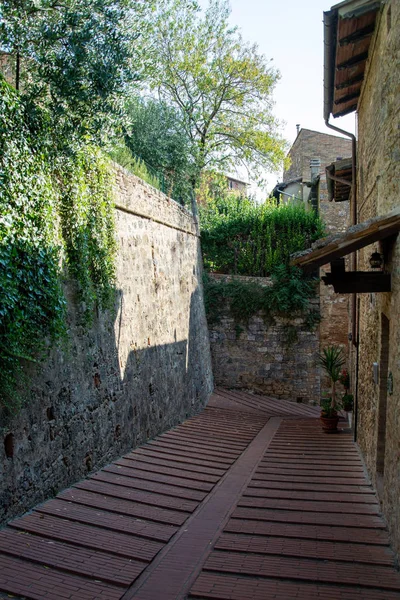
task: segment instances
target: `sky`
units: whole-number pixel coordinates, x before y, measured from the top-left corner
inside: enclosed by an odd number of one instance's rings
[[[231,23],[239,27],[245,41],[258,44],[260,52],[264,54],[281,73],[281,78],[276,87],[273,95],[275,103],[274,114],[282,123],[281,132],[291,145],[296,137],[296,123],[305,128],[336,135],[334,131],[326,128],[323,117],[323,12],[328,10],[340,0],[230,0],[231,10]],[[331,121],[337,126],[345,130],[355,132],[355,113],[351,114]],[[274,187],[277,180],[281,180],[282,172],[268,175],[267,191]],[[208,0],[199,0],[200,5],[205,8],[208,4]]]

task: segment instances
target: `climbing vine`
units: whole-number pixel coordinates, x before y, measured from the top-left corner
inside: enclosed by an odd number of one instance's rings
[[[59,211],[61,218],[61,226],[69,275],[77,281],[86,319],[90,324],[93,314],[93,306],[97,303],[103,308],[111,308],[114,300],[115,265],[115,243],[112,193],[110,181],[110,173],[107,162],[98,149],[87,146],[74,157],[69,157],[62,165],[61,193],[59,205]]]
[[[255,281],[244,281],[237,279],[217,281],[205,273],[204,284],[205,306],[208,321],[210,325],[218,323],[221,317],[221,307],[228,306],[230,313],[234,319],[237,327],[241,324],[246,325],[251,317],[258,313],[263,314],[265,321],[271,324],[275,323],[275,317],[297,318],[301,316],[304,320],[304,327],[308,330],[312,330],[320,321],[320,315],[318,311],[309,307],[309,300],[316,296],[316,280],[304,277],[298,268],[281,265],[274,269],[271,275],[271,285],[263,285]]]
[[[76,279],[80,298],[83,304],[82,319],[90,323],[94,305],[108,306],[112,304],[115,274],[114,267],[115,242],[111,193],[107,164],[97,149],[84,147],[65,156],[59,156],[53,151],[52,130],[48,113],[26,101],[0,77],[0,373],[0,407],[9,412],[15,412],[23,401],[17,390],[26,361],[40,361],[50,345],[63,337],[66,332],[66,302],[62,287],[62,277],[67,275]]]

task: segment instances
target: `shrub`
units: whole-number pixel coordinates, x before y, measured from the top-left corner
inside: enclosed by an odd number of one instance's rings
[[[215,197],[204,206],[200,207],[201,238],[205,269],[236,275],[269,276],[277,266],[288,264],[291,254],[306,248],[323,235],[322,220],[312,211],[307,211],[303,204],[287,205],[277,205],[275,201],[269,200],[259,206],[249,199],[226,193]]]

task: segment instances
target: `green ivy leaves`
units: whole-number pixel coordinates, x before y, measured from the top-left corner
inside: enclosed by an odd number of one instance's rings
[[[91,322],[96,304],[106,308],[112,306],[114,295],[115,269],[114,265],[115,243],[112,199],[109,173],[106,162],[96,148],[82,148],[78,153],[61,156],[53,152],[51,124],[44,111],[27,103],[0,77],[0,373],[0,407],[11,413],[16,411],[23,401],[17,390],[23,377],[25,361],[37,361],[43,358],[48,347],[66,334],[66,303],[62,288],[61,279],[65,264],[69,276],[77,279],[80,298],[84,305],[82,316],[86,323]]]
[[[208,275],[204,275],[204,287],[205,305],[208,323],[212,325],[218,322],[221,316],[221,307],[227,306],[236,324],[247,324],[250,318],[258,313],[262,313],[267,322],[273,323],[275,317],[295,318],[301,316],[304,320],[304,327],[308,330],[312,330],[320,322],[320,316],[318,311],[309,308],[309,299],[316,296],[316,280],[303,277],[299,269],[282,265],[275,268],[271,276],[272,285],[263,285],[255,281],[245,281],[238,279],[217,281]]]

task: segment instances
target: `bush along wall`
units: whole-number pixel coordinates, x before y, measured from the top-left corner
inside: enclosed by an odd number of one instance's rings
[[[320,321],[320,314],[314,305],[310,305],[310,300],[316,297],[317,291],[317,280],[313,278],[305,278],[299,269],[285,265],[280,265],[273,270],[269,286],[257,281],[245,281],[241,278],[230,278],[217,280],[206,273],[204,277],[204,284],[205,304],[208,322],[210,326],[218,323],[224,310],[228,305],[229,311],[235,322],[239,333],[242,325],[247,326],[251,317],[257,314],[262,315],[266,323],[274,324],[277,317],[283,317],[290,320],[302,317],[305,330],[312,331]],[[289,323],[287,329],[287,339],[288,343],[295,341],[292,337],[292,329]]]
[[[309,299],[316,297],[316,279],[305,277],[300,270],[289,266],[291,253],[310,247],[311,243],[322,236],[324,231],[323,223],[315,212],[306,210],[303,204],[279,205],[274,200],[267,200],[263,205],[257,205],[250,199],[222,192],[220,188],[217,193],[208,197],[207,202],[200,207],[202,247],[205,269],[233,276],[271,277],[271,285],[265,286],[256,281],[231,280],[227,281],[216,280],[205,276],[205,298],[208,320],[211,325],[217,322],[221,313],[221,307],[229,305],[230,312],[237,325],[246,324],[253,315],[261,313],[266,321],[273,323],[275,316],[290,318],[302,317],[307,328],[311,331],[320,320],[319,313],[309,305]]]
[[[319,302],[317,296],[317,279],[305,276],[299,269],[290,266],[290,255],[309,246],[313,241],[323,235],[323,225],[318,216],[301,205],[279,205],[269,200],[262,205],[257,205],[249,199],[227,193],[219,188],[210,193],[200,209],[202,246],[206,271],[204,286],[206,309],[209,327],[214,378],[216,386],[248,389],[277,398],[313,403],[319,398],[320,384],[316,364],[319,347],[317,325],[320,321]]]
[[[241,275],[265,277],[271,275],[275,268],[288,263],[292,253],[305,249],[324,235],[323,223],[315,212],[306,210],[303,204],[276,205],[276,201],[269,200],[259,206],[249,199],[226,193],[210,199],[205,205],[200,207],[201,238],[205,269],[233,275]]]
[[[82,322],[90,323],[96,305],[110,307],[113,303],[115,273],[114,268],[115,241],[110,177],[106,161],[98,149],[88,146],[68,148],[68,139],[59,144],[52,136],[51,122],[46,112],[27,102],[0,77],[0,373],[0,408],[3,415],[16,413],[25,399],[19,392],[25,371],[25,362],[38,362],[44,357],[50,345],[66,336],[66,303],[62,286],[63,277],[75,277],[82,308]],[[62,145],[63,153],[56,151]]]

